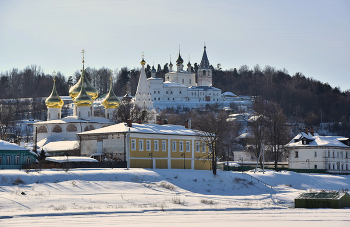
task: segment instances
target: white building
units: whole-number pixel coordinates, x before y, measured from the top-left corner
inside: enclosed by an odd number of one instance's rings
[[[320,172],[324,171],[328,173],[346,174],[350,173],[350,155],[349,138],[338,136],[320,136],[316,133],[310,132],[307,131],[300,133],[296,136],[285,146],[289,152],[289,168],[306,172],[316,172],[320,170]]]
[[[152,69],[152,76],[148,80],[149,88],[151,95],[151,99],[155,108],[163,109],[167,107],[182,106],[191,107],[202,107],[208,104],[212,104],[223,101],[221,94],[221,90],[212,86],[212,70],[208,67],[210,66],[206,51],[206,47],[204,47],[203,56],[198,71],[198,80],[196,83],[196,76],[194,72],[191,72],[191,66],[190,62],[186,65],[188,66],[187,70],[183,70],[183,61],[180,52],[176,61],[176,71],[173,72],[171,60],[169,66],[169,72],[165,76],[165,82],[160,78],[155,78],[155,70]]]

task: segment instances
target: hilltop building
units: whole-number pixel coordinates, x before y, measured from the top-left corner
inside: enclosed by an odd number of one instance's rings
[[[151,95],[151,99],[155,108],[163,109],[167,107],[182,106],[191,107],[202,107],[208,104],[212,104],[223,101],[221,94],[221,90],[212,86],[212,73],[206,51],[206,46],[204,46],[204,50],[201,62],[198,70],[197,79],[197,83],[195,73],[191,71],[192,67],[189,61],[187,65],[188,69],[184,71],[183,60],[179,51],[178,57],[176,61],[176,70],[173,70],[173,65],[170,58],[169,71],[165,76],[165,82],[163,79],[155,77],[155,69],[153,68],[151,72],[151,77],[147,79]]]

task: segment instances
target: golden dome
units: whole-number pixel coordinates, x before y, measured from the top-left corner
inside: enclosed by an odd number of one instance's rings
[[[79,107],[82,106],[91,106],[93,102],[93,99],[88,94],[85,89],[85,86],[81,86],[81,90],[77,96],[75,97],[74,101],[75,105]],[[84,75],[82,75],[81,80],[83,84],[84,82]]]
[[[45,101],[45,105],[46,103],[47,108],[62,108],[62,107],[64,104],[63,100],[60,97],[57,93],[55,85],[55,78],[54,80],[53,89],[51,94]]]
[[[84,86],[87,94],[94,100],[98,97],[98,93],[97,89],[92,86],[89,82],[85,75],[84,64],[83,67],[82,74],[79,80],[75,85],[70,88],[69,93],[70,96],[73,100],[77,97],[81,90],[82,84],[82,79],[83,75],[85,77],[84,82]]]
[[[112,77],[111,79],[110,88],[109,92],[106,97],[102,103],[103,105],[106,109],[109,108],[118,108],[120,103],[120,102],[119,98],[117,98],[112,88],[113,87],[112,84]]]
[[[144,59],[142,57],[142,59],[141,63],[140,61],[141,65],[145,65],[145,63],[146,63]]]

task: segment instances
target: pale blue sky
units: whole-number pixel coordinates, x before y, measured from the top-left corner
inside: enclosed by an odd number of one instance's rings
[[[180,44],[183,59],[187,63],[189,53],[192,64],[201,60],[204,42],[206,42],[209,61],[214,67],[220,62],[223,69],[238,68],[245,63],[251,68],[258,64],[262,67],[269,65],[281,69],[286,68],[292,76],[297,72],[345,90],[350,89],[350,0],[265,0],[239,0],[221,1],[217,0],[171,1],[160,0],[148,1],[131,0],[125,1],[101,0],[97,1],[85,0],[36,1],[14,0],[0,0],[0,71],[3,72],[14,67],[22,69],[29,65],[34,64],[42,67],[46,73],[61,71],[67,78],[81,67],[81,50],[86,49],[85,61],[87,66],[98,68],[103,66],[113,69],[125,67],[139,67],[143,50],[147,64],[164,64],[169,61],[169,54],[175,62]]]

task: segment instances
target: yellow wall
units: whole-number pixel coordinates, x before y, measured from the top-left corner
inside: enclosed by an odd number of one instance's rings
[[[167,169],[168,167],[168,160],[166,159],[156,159],[156,168],[159,169]]]
[[[130,162],[130,167],[133,168],[152,168],[152,160],[150,159],[131,159]]]
[[[210,170],[211,168],[211,161],[209,160],[195,160],[194,163],[194,168],[198,170]]]
[[[190,140],[175,139],[171,139],[170,141],[171,157],[172,158],[184,158],[180,155],[183,153],[187,153],[185,154],[186,158],[191,158],[192,156],[192,141]],[[189,141],[190,143],[190,152],[186,152],[186,142]],[[176,151],[173,151],[173,141],[177,142],[176,143]],[[183,143],[183,151],[180,151],[180,141],[184,142]]]
[[[162,151],[162,139],[146,139],[142,138],[143,142],[143,150],[140,150],[139,147],[139,138],[130,138],[130,153],[131,157],[146,157],[144,158],[150,157],[149,154],[152,153],[152,156],[153,158],[162,157],[164,158],[168,156],[168,155],[167,151]],[[136,140],[136,150],[131,150],[131,140],[134,139]],[[146,150],[146,146],[147,140],[151,141],[151,149],[150,151]],[[154,148],[154,141],[157,140],[158,140],[158,151],[155,151]]]
[[[171,161],[171,165],[172,169],[184,169],[184,160],[182,159],[183,160],[179,159],[172,159]],[[191,160],[185,160],[185,168],[187,169],[191,169]]]

